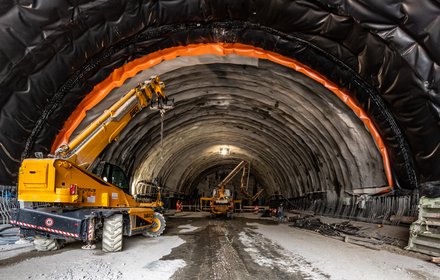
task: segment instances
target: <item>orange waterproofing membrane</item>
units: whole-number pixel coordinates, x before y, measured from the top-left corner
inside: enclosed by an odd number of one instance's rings
[[[232,54],[242,56],[268,60],[290,68],[305,75],[321,84],[341,99],[362,121],[367,127],[374,139],[382,155],[384,167],[389,186],[392,187],[393,183],[389,159],[387,150],[379,133],[371,120],[346,92],[327,79],[319,73],[291,58],[286,57],[276,53],[257,48],[253,46],[235,43],[210,43],[208,44],[193,44],[185,46],[179,46],[166,49],[155,52],[138,59],[134,60],[115,70],[103,81],[94,87],[94,88],[81,102],[65,123],[63,128],[57,136],[52,146],[52,154],[60,145],[68,142],[72,134],[86,116],[86,112],[100,102],[112,89],[122,86],[127,79],[133,77],[139,72],[152,67],[166,60],[171,60],[180,56],[195,56],[211,54],[212,55],[224,56]]]

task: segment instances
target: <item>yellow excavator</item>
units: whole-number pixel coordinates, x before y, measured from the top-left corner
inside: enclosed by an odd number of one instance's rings
[[[231,219],[234,211],[234,205],[237,203],[241,203],[241,200],[234,200],[230,189],[227,189],[226,186],[241,170],[243,170],[241,178],[240,192],[246,196],[249,200],[254,201],[260,197],[264,190],[262,189],[252,196],[247,191],[249,180],[250,169],[248,161],[241,161],[218,185],[214,188],[212,197],[204,197],[200,198],[200,205],[204,205],[204,202],[209,202],[210,208],[210,212],[215,216],[225,216]]]
[[[121,168],[107,162],[96,162],[100,154],[110,142],[114,141],[130,121],[143,109],[149,107],[164,111],[173,107],[163,90],[165,86],[158,76],[154,76],[130,91],[113,105],[68,143],[60,146],[50,158],[32,158],[24,159],[19,170],[18,185],[18,200],[25,202],[40,202],[50,206],[36,209],[28,208],[14,209],[10,223],[19,227],[22,235],[34,237],[34,243],[37,250],[42,251],[57,250],[67,239],[74,239],[86,242],[84,249],[94,249],[97,240],[102,238],[102,250],[106,252],[114,252],[122,250],[123,235],[130,236],[138,234],[155,237],[161,235],[165,229],[166,223],[162,214],[158,211],[163,206],[159,190],[155,201],[144,202],[129,194],[129,181]]]

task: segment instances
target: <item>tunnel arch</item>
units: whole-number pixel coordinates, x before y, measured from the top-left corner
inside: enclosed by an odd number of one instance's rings
[[[117,67],[141,55],[171,46],[210,42],[243,43],[269,50],[294,58],[321,73],[342,88],[346,88],[376,124],[389,151],[396,185],[400,188],[416,188],[419,183],[439,180],[439,163],[438,86],[437,55],[434,48],[437,37],[426,38],[427,31],[418,33],[417,23],[422,26],[427,22],[418,15],[421,9],[437,11],[437,6],[417,7],[417,12],[411,13],[408,2],[402,3],[398,11],[387,9],[386,3],[375,3],[372,8],[349,2],[325,1],[312,3],[273,1],[260,2],[240,1],[226,2],[209,1],[202,5],[198,2],[145,1],[141,3],[127,1],[109,1],[105,3],[85,1],[74,7],[66,2],[54,7],[41,4],[27,9],[19,5],[5,5],[4,9],[9,12],[8,29],[3,29],[2,36],[8,44],[2,47],[1,100],[0,126],[6,130],[1,136],[2,184],[9,184],[15,182],[20,156],[31,156],[34,151],[49,152],[51,142],[66,119],[87,93]],[[34,27],[26,35],[11,36],[10,29],[19,29],[24,24]],[[35,15],[46,15],[49,10],[53,16],[46,16],[41,24],[28,24],[40,20]],[[409,16],[412,21],[400,23],[398,19]],[[415,52],[408,51],[407,44],[414,46]],[[381,12],[376,15],[369,10],[373,8]],[[36,110],[26,110],[31,103]],[[406,40],[399,40],[396,31]],[[273,12],[265,13],[269,9]]]
[[[78,118],[81,118],[86,115],[85,111],[90,110],[92,106],[98,104],[100,98],[104,98],[105,93],[109,94],[112,90],[114,95],[119,96],[125,92],[118,89],[115,93],[113,88],[123,84],[126,79],[131,78],[130,82],[131,86],[125,86],[125,88],[131,87],[142,80],[142,77],[149,76],[149,73],[155,73],[165,71],[160,69],[150,70],[146,73],[140,71],[146,69],[152,64],[151,61],[161,61],[162,63],[161,68],[168,69],[167,71],[171,71],[172,65],[168,67],[162,65],[164,60],[170,60],[179,57],[183,54],[196,54],[196,58],[194,60],[199,63],[197,56],[203,55],[207,53],[213,53],[217,55],[222,55],[226,54],[227,56],[223,63],[233,62],[237,59],[243,63],[243,58],[238,57],[236,55],[232,56],[228,56],[228,54],[241,54],[242,57],[245,56],[254,58],[247,62],[247,67],[250,67],[262,59],[270,60],[297,70],[307,76],[314,79],[306,80],[300,75],[295,76],[286,71],[283,74],[287,76],[289,75],[298,80],[298,84],[293,85],[297,87],[306,86],[317,81],[323,85],[328,91],[332,91],[336,96],[350,106],[357,116],[364,118],[365,126],[369,128],[373,133],[378,134],[374,126],[370,123],[371,121],[366,117],[361,108],[357,107],[352,99],[348,95],[341,91],[334,85],[316,73],[304,66],[292,60],[289,60],[273,53],[267,53],[262,50],[251,48],[253,47],[237,45],[238,46],[218,44],[206,44],[202,45],[198,45],[181,48],[177,48],[177,51],[167,49],[159,53],[160,59],[153,58],[149,54],[148,59],[140,59],[140,62],[133,61],[132,65],[128,64],[124,66],[124,71],[115,71],[116,75],[110,77],[101,84],[96,87],[98,90],[92,93],[99,98],[93,98],[93,96],[87,98],[85,103],[77,107],[83,110],[77,110],[75,116],[72,117],[72,120],[66,123],[75,125],[75,124],[79,123]],[[383,169],[374,171],[366,168],[356,168],[360,170],[352,170],[351,172],[347,172],[348,168],[339,166],[337,167],[329,168],[334,172],[338,172],[337,177],[341,179],[332,178],[331,181],[342,181],[338,184],[345,186],[349,191],[352,187],[350,186],[358,184],[358,188],[366,187],[365,185],[371,184],[370,187],[375,187],[384,185],[383,181],[379,183],[366,182],[362,182],[361,178],[363,177],[362,173],[368,174],[373,177],[372,173],[379,172],[383,172]],[[147,151],[153,149],[154,145],[147,148],[136,148],[137,144],[132,144],[124,145],[125,141],[130,142],[133,137],[126,136],[128,137],[121,137],[119,144],[114,144],[121,147],[117,149],[126,151],[128,149],[133,149],[132,153],[138,155],[143,150]],[[214,74],[213,76],[210,69],[206,69],[205,74],[201,70],[198,76],[196,71],[192,70],[180,71],[179,76],[194,76],[196,77],[202,75],[209,81],[216,78]],[[246,103],[252,104],[253,108],[256,108],[261,111],[266,108],[272,107],[268,104],[259,105],[251,102],[253,97],[258,101],[265,97],[263,92],[258,94],[252,94],[246,98],[252,98],[243,103],[248,104]],[[239,103],[238,98],[231,97],[232,93],[228,91],[228,93],[222,95],[220,89],[216,99],[229,103]],[[312,179],[303,179],[310,182],[302,185],[307,185],[307,188],[314,188],[313,185],[315,185],[316,191],[320,191],[326,186],[322,186],[319,182],[323,179],[313,177]],[[324,126],[319,130],[319,119],[317,119],[312,121],[312,123],[317,123],[314,128],[319,131],[314,133],[321,134],[320,130],[324,130],[323,134],[318,136],[318,138],[323,139],[331,138],[326,130],[329,130]],[[378,146],[382,146],[382,156],[385,163],[384,166],[389,168],[390,167],[385,165],[388,163],[388,157],[380,136],[376,135],[376,143]],[[302,134],[313,134],[310,127],[311,125],[307,124],[307,120],[302,120],[306,122],[305,126],[303,123],[303,128],[296,127],[296,130],[301,131]],[[298,100],[297,102],[305,107],[301,110],[307,111],[307,108],[315,106],[313,100],[304,101]],[[229,83],[233,84],[242,82],[246,82],[244,78],[235,79],[233,74],[227,77]],[[168,64],[187,65],[191,65],[195,62],[190,60],[192,58],[184,58],[184,63],[181,63],[173,61]],[[205,91],[205,88],[213,90],[213,86],[211,88],[202,81],[197,85],[190,89],[193,90],[201,86],[201,91]],[[281,106],[286,107],[292,106],[291,104],[287,105],[285,99],[273,97],[273,102],[279,102]],[[271,86],[270,80],[265,82],[267,83],[254,82],[256,87],[271,87],[275,89],[275,86]],[[96,109],[94,114],[98,114],[105,109],[110,101],[107,101],[100,105],[101,109]],[[338,163],[338,160],[334,160],[331,156],[327,156],[325,166],[330,165],[334,162]],[[110,153],[107,153],[106,160],[114,160],[119,156],[114,156],[115,150]],[[301,162],[304,157],[308,157],[307,153],[303,154],[304,155],[295,156],[295,162]],[[284,127],[281,125],[277,124],[277,120],[272,123],[272,129],[271,133],[275,133],[275,126]],[[356,160],[351,160],[349,156],[343,155],[343,158],[348,162],[356,164]],[[291,186],[300,184],[291,183],[281,183],[279,178],[278,181],[278,185]],[[201,117],[196,117],[196,113],[187,113],[190,118],[195,118],[200,121]],[[215,65],[209,62],[210,57],[204,57],[203,60],[206,65]],[[173,89],[171,92],[170,98],[178,98],[179,93],[175,93]],[[284,172],[292,173],[295,167],[285,168]],[[252,123],[252,120],[248,120],[242,121],[241,126],[246,126],[246,124]],[[392,179],[388,168],[388,183],[392,186]],[[177,100],[176,105],[178,107],[184,106],[188,104],[182,104],[181,100]],[[339,147],[336,143],[326,145],[329,150],[332,147]],[[247,91],[252,91],[253,86],[251,81],[247,79],[247,83],[251,86]],[[217,87],[224,90],[228,87],[227,83],[221,86],[217,85]],[[363,158],[362,161],[369,162],[368,156],[363,157],[359,155],[359,158]],[[67,134],[75,129],[72,128],[63,129]],[[147,180],[151,180],[154,172],[146,176]],[[263,139],[269,142],[275,142],[274,140],[270,140],[266,135]],[[56,141],[52,149],[55,149],[61,143]],[[336,142],[345,143],[344,137],[342,137]],[[139,130],[135,132],[130,132],[133,134],[145,134]],[[167,168],[173,170],[172,166],[165,164],[163,168]],[[355,147],[360,155],[362,148],[358,146]],[[325,149],[322,151],[315,151],[319,154],[326,154]],[[173,133],[180,134],[179,130],[173,128]],[[374,149],[374,145],[369,141],[367,145]],[[308,96],[304,94],[303,98],[306,99],[314,96],[312,95]],[[62,139],[67,137],[60,133],[59,138]],[[350,147],[352,154],[356,153],[355,149]],[[307,192],[304,190],[299,192],[300,196]],[[278,160],[282,161],[282,158],[278,152]],[[264,79],[264,76],[270,75],[270,73],[265,73],[261,79]],[[179,118],[183,118],[185,117],[178,112]],[[312,139],[305,142],[317,142],[311,138]],[[282,166],[278,166],[278,170],[283,170]],[[185,79],[183,84],[190,84]],[[310,166],[310,161],[303,166]],[[313,153],[312,150],[317,148],[312,148],[308,153]],[[347,173],[356,173],[346,176],[345,174]],[[178,185],[171,188],[175,189],[181,184],[177,184]],[[170,154],[177,153],[177,151],[169,152]],[[319,103],[318,107],[326,105]],[[287,115],[294,113],[294,111],[290,111]],[[258,79],[259,75],[255,75],[254,78]],[[228,107],[234,107],[230,105],[227,107],[231,110],[235,110]],[[216,71],[224,71],[217,68]],[[193,78],[193,81],[197,81],[197,78]],[[286,89],[282,89],[278,91],[286,91]],[[282,123],[282,120],[278,120],[278,123]],[[342,154],[344,154],[344,148],[342,148]],[[120,163],[126,166],[126,163],[122,162]],[[310,117],[310,118],[314,118],[313,113]],[[192,169],[198,170],[197,166]],[[337,130],[334,128],[330,128],[330,130]],[[166,71],[164,76],[165,79],[167,73]],[[191,48],[195,50],[191,53]],[[131,71],[131,69],[136,69],[136,71]],[[117,99],[113,97],[109,100]],[[243,109],[243,114],[247,114]],[[297,118],[302,118],[300,114]],[[288,150],[288,146],[283,149]],[[157,159],[157,155],[152,157]],[[142,160],[142,156],[138,156],[141,160]],[[221,118],[224,122],[225,117]],[[308,105],[303,105],[302,103],[306,103]],[[81,130],[78,127],[76,131]],[[251,141],[257,141],[255,138]],[[295,193],[294,191],[290,191],[288,192]],[[264,65],[260,66],[264,69]],[[184,73],[192,73],[189,75]],[[317,91],[320,89],[315,89],[313,90]],[[232,120],[238,116],[231,118]],[[93,119],[93,117],[89,117],[89,119]],[[85,128],[85,124],[81,126]],[[363,127],[356,129],[364,129]],[[320,147],[319,143],[316,147]],[[262,160],[261,156],[258,160]],[[319,169],[319,167],[315,167],[315,169]],[[269,69],[269,64],[266,65]],[[245,70],[250,72],[250,69]],[[276,73],[281,74],[281,71]],[[204,130],[209,132],[209,129]],[[184,179],[184,184],[187,179]],[[329,92],[326,94],[333,94]],[[288,141],[289,137],[285,140]],[[332,176],[327,174],[328,177]],[[255,60],[256,57],[259,60]],[[297,146],[303,146],[297,144]],[[180,147],[183,149],[186,147]],[[284,165],[288,165],[285,162]],[[265,63],[259,62],[261,64]],[[212,68],[208,66],[207,68]],[[291,87],[293,91],[295,90]],[[314,91],[310,89],[309,91]],[[185,93],[188,94],[189,91]]]

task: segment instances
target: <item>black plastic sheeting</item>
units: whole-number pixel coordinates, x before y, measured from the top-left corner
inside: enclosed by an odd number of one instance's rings
[[[439,53],[436,47],[440,43],[438,25],[440,6],[436,1],[339,1],[216,0],[192,1],[3,1],[0,5],[0,124],[0,184],[15,183],[21,158],[32,156],[35,151],[48,152],[52,141],[64,122],[84,96],[113,70],[127,62],[151,52],[169,47],[194,43],[221,42],[237,42],[255,46],[294,58],[323,74],[341,87],[346,88],[373,120],[381,133],[389,151],[396,184],[405,189],[415,189],[419,183],[440,180],[440,138]]]
[[[420,184],[420,196],[425,196],[431,198],[433,198],[440,197],[440,181],[431,181],[429,182],[428,182]]]

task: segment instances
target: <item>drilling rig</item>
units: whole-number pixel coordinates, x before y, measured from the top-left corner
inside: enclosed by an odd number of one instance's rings
[[[234,210],[234,205],[241,200],[234,200],[230,189],[226,188],[227,184],[242,170],[243,170],[241,178],[240,191],[242,194],[246,196],[249,200],[254,201],[260,197],[264,190],[262,189],[252,196],[248,192],[248,187],[250,171],[250,164],[246,161],[241,161],[216,187],[213,191],[212,197],[204,197],[200,198],[200,205],[203,205],[205,201],[209,202],[210,207],[210,211],[213,215],[218,216],[222,215],[231,218],[233,214]]]

